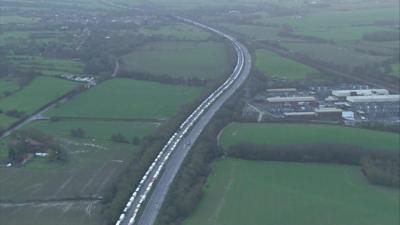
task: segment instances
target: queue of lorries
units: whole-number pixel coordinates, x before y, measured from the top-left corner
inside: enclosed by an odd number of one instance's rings
[[[175,132],[164,146],[146,172],[140,181],[139,184],[131,196],[119,218],[115,225],[120,225],[125,224],[125,220],[129,220],[128,225],[133,225],[144,202],[151,191],[153,186],[159,177],[163,169],[169,158],[183,138],[205,112],[207,111],[211,104],[215,102],[224,92],[230,88],[232,84],[236,81],[240,74],[244,65],[244,54],[240,47],[234,38],[210,27],[188,19],[180,17],[176,17],[177,19],[211,31],[226,38],[231,41],[237,53],[238,57],[237,63],[231,76],[217,89],[204,100],[187,118],[180,126],[177,132]],[[131,213],[127,212],[133,209],[133,214],[128,218]],[[134,201],[140,200],[134,204]]]

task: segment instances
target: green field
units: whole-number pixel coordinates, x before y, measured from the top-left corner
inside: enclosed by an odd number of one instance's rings
[[[256,144],[277,145],[284,145],[282,144],[292,145],[322,143],[326,143],[347,144],[369,149],[386,150],[399,150],[400,142],[399,136],[394,133],[385,132],[331,125],[294,124],[274,124],[276,123],[266,124],[238,123],[232,123],[224,128],[219,140],[221,145],[226,148],[233,145],[243,142],[251,142]]]
[[[21,69],[33,69],[43,73],[45,75],[61,75],[67,73],[82,74],[84,70],[84,65],[81,63],[73,60],[61,59],[57,59],[44,57],[34,56],[14,56],[9,59],[9,61]]]
[[[222,43],[210,42],[202,42],[198,43],[188,42],[156,42],[144,46],[123,57],[123,68],[128,70],[157,75],[169,75],[175,77],[191,78],[195,77],[205,79],[211,79],[228,73],[231,59],[228,54],[228,47]]]
[[[85,138],[94,138],[97,140],[110,140],[111,135],[118,133],[123,134],[130,142],[133,137],[141,138],[150,133],[159,125],[156,123],[135,122],[119,121],[98,121],[76,120],[63,120],[61,121],[54,122],[48,121],[40,121],[32,123],[27,127],[32,127],[41,130],[46,133],[56,136],[62,137],[69,138],[71,137],[70,132],[73,129],[82,128],[85,132]]]
[[[57,108],[52,109],[47,113],[51,116],[81,117],[102,118],[129,119],[165,119],[175,114],[180,107],[191,102],[199,96],[202,88],[168,85],[151,82],[140,81],[129,79],[114,79],[103,83],[83,93]]]
[[[154,5],[158,7],[162,8],[166,10],[189,10],[198,8],[221,7],[226,7],[227,5],[234,6],[244,6],[261,2],[258,0],[248,0],[240,2],[241,1],[220,0],[155,0],[151,1],[145,0],[116,0],[116,2],[135,5],[135,6],[139,5]]]
[[[17,121],[17,119],[12,117],[7,116],[3,114],[0,114],[0,130],[3,129],[4,129],[11,125],[15,122]]]
[[[6,96],[4,94],[7,92],[12,92],[18,90],[18,82],[17,84],[16,79],[14,79],[0,78],[0,99]]]
[[[7,31],[9,32],[4,32],[0,34],[0,46],[6,46],[11,43],[17,43],[22,41],[26,41],[29,37],[30,33],[29,32],[21,31]]]
[[[333,165],[269,162],[258,162],[230,159],[225,159],[216,163],[206,185],[203,198],[194,213],[182,224],[187,225],[241,225],[245,224],[260,225],[270,224],[279,225],[319,225],[323,224],[370,225],[382,224],[389,225],[399,225],[399,190],[382,188],[368,184],[358,167]]]
[[[140,33],[142,33],[147,36],[160,36],[168,38],[175,38],[181,40],[191,40],[195,41],[206,40],[211,37],[211,34],[205,31],[199,29],[199,28],[184,24],[179,23],[179,24],[170,25],[166,26],[158,27],[154,28],[144,27],[140,29]]]
[[[330,44],[316,43],[283,43],[282,45],[290,50],[304,54],[314,59],[331,63],[338,65],[343,65],[347,66],[351,68],[358,66],[362,66],[366,64],[371,64],[381,62],[390,58],[386,56],[372,55],[359,52],[351,48],[344,46]]]
[[[21,90],[7,97],[0,99],[0,109],[5,112],[9,110],[15,110],[22,111],[28,114],[32,113],[36,110],[45,105],[51,101],[63,95],[79,85],[76,83],[59,79],[46,77],[37,77],[29,84]],[[0,127],[4,127],[9,126],[12,121],[15,121],[15,118],[8,118],[4,115],[0,114]]]
[[[80,197],[101,196],[117,176],[127,164],[129,160],[135,157],[136,151],[133,145],[111,143],[111,142],[75,139],[57,138],[67,153],[69,159],[65,162],[49,162],[45,159],[36,158],[21,167],[12,167],[10,168],[0,167],[0,190],[2,194],[2,200],[18,202],[32,200],[47,200]],[[2,141],[0,148],[2,152],[6,151],[6,142]]]
[[[38,21],[38,18],[29,17],[25,17],[13,15],[5,16],[2,15],[0,18],[0,24],[25,24],[34,23]]]
[[[80,202],[66,201],[64,202],[34,203],[30,204],[20,205],[19,204],[15,205],[0,204],[0,219],[8,225],[32,224],[49,225],[54,225],[56,220],[58,225],[101,225],[103,224],[99,213],[101,205],[98,203],[94,204],[93,202],[84,201]]]
[[[392,65],[392,69],[391,74],[395,76],[400,77],[400,64],[398,63],[399,64],[394,64]]]
[[[284,24],[288,24],[300,30],[304,30],[312,28],[321,28],[329,26],[334,27],[346,27],[358,25],[375,25],[375,21],[387,20],[394,21],[399,21],[399,15],[398,13],[399,9],[394,6],[399,4],[394,4],[393,7],[360,8],[353,7],[353,10],[338,9],[324,10],[317,10],[316,12],[307,14],[303,16],[286,16],[273,18],[268,21],[269,23]]]
[[[247,37],[253,39],[257,41],[262,40],[271,40],[282,39],[284,38],[278,36],[278,33],[279,29],[275,27],[271,27],[255,25],[249,25],[235,24],[225,23],[221,25],[224,27],[224,28],[236,33],[238,33]]]
[[[362,39],[363,34],[374,31],[394,31],[396,30],[388,26],[380,26],[376,25],[376,21],[399,21],[399,10],[394,7],[382,7],[372,8],[353,7],[352,10],[342,9],[335,9],[316,11],[317,12],[299,16],[288,16],[273,18],[268,18],[267,22],[274,24],[286,24],[291,25],[294,29],[295,33],[307,36],[312,36],[321,38],[326,40],[341,41],[356,41]]]
[[[54,99],[61,96],[67,92],[71,90],[79,84],[72,82],[54,78],[44,77],[36,77],[30,84],[14,94],[8,97],[4,98],[0,100],[0,108],[5,111],[14,109],[31,113],[42,106]]]
[[[303,64],[298,63],[294,61],[280,56],[272,52],[265,50],[261,49],[256,51],[256,65],[260,70],[269,75],[274,77],[286,79],[291,80],[295,80],[304,79],[309,76],[315,77],[320,75],[318,71],[310,67]]]

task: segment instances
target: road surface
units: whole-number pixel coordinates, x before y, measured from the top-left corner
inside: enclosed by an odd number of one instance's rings
[[[237,54],[237,63],[235,69],[227,80],[205,100],[203,101],[172,136],[148,169],[134,193],[133,193],[119,219],[115,225],[131,225],[135,224],[142,225],[151,225],[155,222],[161,206],[176,175],[187,154],[196,140],[215,114],[228,99],[243,83],[250,73],[251,67],[251,57],[246,47],[239,42],[234,38],[220,31],[186,18],[178,17],[178,19],[191,24],[215,33],[224,37],[230,41]]]

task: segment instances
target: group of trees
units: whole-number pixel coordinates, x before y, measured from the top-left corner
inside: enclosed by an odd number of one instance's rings
[[[389,186],[400,188],[400,162],[398,154],[397,157],[392,158],[381,158],[366,156],[362,158],[361,163],[362,170],[365,175],[371,183],[380,185]]]
[[[85,131],[81,128],[75,128],[77,129],[72,129],[70,130],[70,134],[72,137],[79,138],[84,138],[85,136]]]
[[[121,133],[118,133],[111,135],[111,139],[113,142],[122,143],[129,143],[129,142],[126,137],[122,134]]]
[[[130,143],[134,145],[139,145],[141,142],[140,138],[136,137],[133,137],[131,141],[128,140],[124,135],[120,133],[115,133],[117,134],[112,134],[111,136],[111,140],[114,142],[128,144]]]
[[[50,136],[46,135],[40,131],[35,129],[28,129],[13,133],[12,140],[8,147],[8,157],[9,161],[18,164],[24,161],[29,155],[33,155],[36,153],[48,153],[47,157],[49,161],[67,161],[67,155],[63,148],[61,147],[55,139]]]

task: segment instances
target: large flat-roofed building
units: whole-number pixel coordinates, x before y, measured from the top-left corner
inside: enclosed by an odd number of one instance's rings
[[[339,120],[341,119],[343,110],[338,108],[319,108],[314,110],[315,112],[318,116],[319,117],[323,119],[330,119]]]
[[[389,91],[385,89],[365,89],[363,90],[333,90],[332,93],[333,96],[338,97],[357,96],[361,96],[380,95],[389,95]]]
[[[310,119],[316,117],[317,114],[314,112],[287,112],[283,114],[285,115],[284,116],[288,118],[307,119]]]
[[[319,108],[314,110],[316,111],[314,112],[319,113],[339,113],[341,114],[343,110],[338,108]]]
[[[400,100],[400,95],[373,95],[369,96],[347,96],[346,99],[348,102],[353,103],[361,103],[380,102],[399,102]]]
[[[276,88],[272,89],[267,89],[266,91],[271,93],[280,92],[295,92],[298,90],[295,88]]]
[[[295,96],[293,97],[273,97],[267,98],[267,101],[271,103],[277,103],[294,102],[315,102],[316,100],[316,98],[312,96]]]

